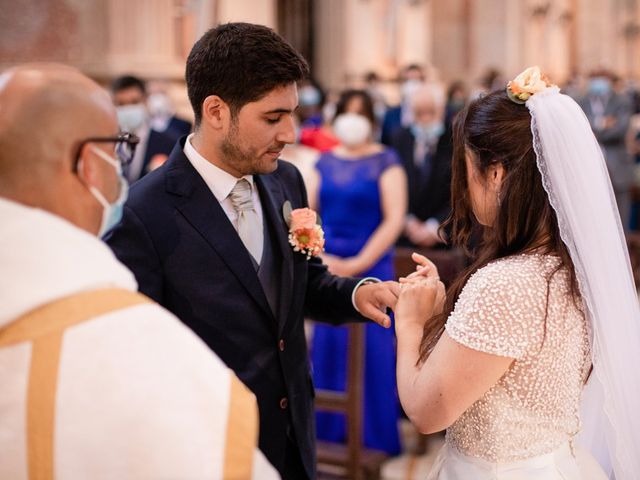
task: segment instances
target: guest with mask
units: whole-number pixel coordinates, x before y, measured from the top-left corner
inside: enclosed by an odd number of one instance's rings
[[[319,127],[323,125],[322,108],[324,104],[325,96],[323,91],[319,84],[314,79],[304,79],[298,83],[298,97],[299,101],[298,114],[303,128],[310,127]]]
[[[348,276],[371,276],[383,280],[395,279],[393,264],[393,247],[403,228],[407,201],[406,176],[399,159],[394,151],[373,141],[374,112],[371,98],[364,90],[350,90],[343,93],[337,105],[333,129],[341,145],[321,155],[308,185],[310,206],[317,209],[322,219],[326,242],[323,259],[333,274]],[[385,451],[389,454],[397,454],[400,450],[398,429],[398,400],[394,380],[394,336],[387,330],[365,326],[366,336],[363,406],[364,443],[366,447]],[[347,328],[316,325],[312,345],[312,358],[315,384],[319,388],[333,390],[345,390]],[[329,441],[345,441],[344,417],[331,413],[317,413],[317,438]]]
[[[374,112],[377,124],[381,125],[387,110],[388,109],[386,97],[382,87],[382,81],[378,74],[374,71],[369,71],[364,77],[365,89],[372,99],[374,107]]]
[[[426,78],[423,68],[419,65],[415,64],[410,64],[403,69],[400,74],[400,94],[401,100],[400,104],[387,110],[384,116],[381,129],[381,144],[390,145],[391,138],[395,131],[410,124],[412,120],[412,114],[410,105],[411,97],[425,82]]]
[[[131,183],[135,182],[147,173],[165,162],[175,145],[175,139],[170,135],[151,128],[150,121],[151,120],[147,106],[147,95],[145,83],[139,78],[127,75],[118,78],[111,84],[111,91],[116,110],[119,125],[121,130],[135,133],[140,139],[136,154],[127,173],[127,180]]]
[[[444,121],[447,128],[450,128],[453,122],[453,119],[457,113],[463,109],[466,104],[468,95],[465,83],[461,81],[454,81],[449,86],[447,90],[447,98],[445,108],[445,112]]]
[[[633,169],[632,160],[626,148],[626,135],[629,127],[632,110],[631,101],[625,96],[616,92],[613,88],[612,75],[604,70],[593,71],[590,77],[586,95],[578,102],[585,113],[603,153],[612,183],[623,226],[626,230],[629,225],[631,205],[631,196],[630,192],[633,181]]]
[[[174,105],[168,94],[161,89],[149,94],[146,103],[151,118],[150,123],[152,129],[166,134],[172,137],[175,141],[179,140],[182,136],[187,135],[192,132],[192,126],[191,122],[179,117],[176,113]]]
[[[317,151],[322,152],[329,151],[339,143],[332,131],[331,122],[334,114],[330,114],[328,118],[325,114],[325,108],[331,108],[331,104],[326,104],[326,96],[319,84],[315,81],[310,79],[306,79],[298,83],[298,92],[299,106],[297,110],[297,114],[300,126],[299,143],[304,146],[309,147]]]
[[[407,174],[409,186],[409,206],[403,234],[399,243],[422,247],[433,247],[444,243],[438,232],[441,223],[445,220],[450,211],[451,160],[452,154],[451,129],[444,121],[444,95],[441,89],[434,85],[425,85],[413,95],[412,104],[413,120],[411,125],[396,131],[392,138],[391,145],[398,153]]]

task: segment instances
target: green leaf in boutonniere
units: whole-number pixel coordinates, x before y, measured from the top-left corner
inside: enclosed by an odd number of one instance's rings
[[[291,214],[293,209],[292,208],[291,203],[287,200],[283,203],[282,209],[283,217],[287,226],[290,227],[291,223]]]
[[[292,205],[291,205],[290,201],[286,200],[283,204],[282,209],[282,213],[287,227],[291,227],[291,215],[293,211]],[[318,226],[322,226],[322,221],[320,215],[316,214],[316,223]]]

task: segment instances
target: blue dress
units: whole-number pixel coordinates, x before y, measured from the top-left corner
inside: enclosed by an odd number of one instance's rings
[[[400,161],[394,150],[386,149],[381,152],[357,159],[345,159],[328,152],[321,156],[316,165],[321,177],[321,185],[319,194],[320,212],[326,241],[325,248],[327,253],[340,257],[356,256],[382,221],[382,213],[379,180],[384,170],[393,165],[400,165]],[[395,371],[395,340],[393,327],[385,329],[373,323],[367,323],[365,327],[366,346],[365,355],[363,421],[364,428],[363,437],[365,446],[384,451],[392,455],[399,454],[400,448],[398,427],[399,407]],[[345,391],[348,330],[345,326],[337,327],[315,324],[311,353],[316,388],[340,391]],[[336,442],[345,442],[345,420],[343,415],[318,411],[316,415],[318,439]],[[372,276],[384,280],[394,279],[393,252],[392,247],[367,271],[360,276]]]

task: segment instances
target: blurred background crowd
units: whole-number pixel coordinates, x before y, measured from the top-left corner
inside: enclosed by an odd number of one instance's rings
[[[210,26],[224,21],[247,21],[272,26],[306,57],[312,67],[312,78],[299,86],[299,146],[286,153],[307,176],[319,155],[341,142],[335,124],[337,107],[346,90],[362,90],[362,106],[347,105],[348,109],[366,110],[371,103],[370,140],[394,148],[409,176],[409,214],[402,241],[429,246],[437,244],[436,223],[446,216],[443,197],[439,158],[445,158],[452,116],[469,100],[495,88],[502,88],[508,79],[528,65],[537,64],[567,93],[580,99],[606,153],[626,229],[637,230],[635,159],[640,149],[638,139],[640,98],[637,81],[640,71],[637,53],[640,40],[640,5],[634,0],[138,0],[24,0],[14,6],[0,9],[0,69],[28,61],[55,61],[74,65],[112,90],[123,127],[143,132],[143,147],[129,177],[132,181],[161,163],[174,139],[189,131],[190,111],[183,79],[184,62],[193,42]],[[425,153],[437,160],[423,163]],[[439,179],[426,189],[431,177]],[[413,219],[431,222],[420,226]]]
[[[507,81],[527,66],[537,64],[568,94],[580,102],[604,153],[624,227],[632,239],[640,227],[640,2],[635,0],[36,0],[2,1],[0,5],[0,70],[29,61],[56,61],[76,66],[111,91],[121,129],[135,133],[142,139],[128,174],[131,183],[164,163],[179,138],[190,132],[192,119],[183,78],[185,59],[194,41],[211,26],[225,21],[244,21],[269,25],[286,38],[310,62],[312,77],[298,85],[297,143],[287,147],[282,156],[300,169],[307,185],[310,205],[319,211],[327,239],[325,261],[334,274],[392,279],[403,274],[409,251],[420,249],[448,263],[453,271],[465,262],[461,253],[448,251],[445,231],[439,229],[449,213],[453,118],[468,102],[492,90],[505,88]],[[402,417],[395,392],[393,331],[371,325],[366,328],[362,385],[364,401],[363,445],[393,456],[404,450],[397,421]],[[336,391],[347,389],[348,327],[316,327],[310,338],[316,388]],[[322,440],[340,442],[346,440],[345,416],[319,412],[317,433]]]

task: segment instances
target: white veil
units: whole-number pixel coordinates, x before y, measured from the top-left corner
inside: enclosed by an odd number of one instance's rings
[[[613,191],[602,152],[580,107],[569,97],[560,93],[558,87],[550,87],[530,97],[526,104],[532,116],[532,130],[538,167],[551,204],[557,215],[562,239],[567,246],[575,267],[592,334],[593,371],[583,395],[582,408],[583,431],[577,440],[591,451],[610,477],[615,473],[616,480],[629,480],[640,477],[640,311],[625,240]]]

